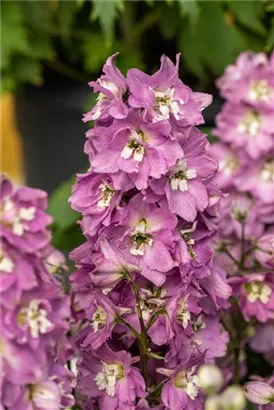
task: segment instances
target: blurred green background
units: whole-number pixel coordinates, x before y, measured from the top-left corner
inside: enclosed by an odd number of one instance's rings
[[[274,9],[272,1],[200,1],[196,0],[162,1],[126,1],[120,0],[106,1],[102,0],[92,1],[1,1],[2,25],[1,62],[2,90],[16,90],[18,86],[26,82],[42,86],[44,69],[49,67],[79,82],[85,82],[99,74],[102,65],[108,56],[119,49],[120,53],[119,64],[123,72],[133,66],[152,72],[158,66],[159,58],[164,52],[173,58],[177,51],[182,51],[182,71],[185,81],[196,87],[211,88],[215,77],[222,73],[226,65],[233,62],[238,53],[246,49],[270,52],[274,41]]]

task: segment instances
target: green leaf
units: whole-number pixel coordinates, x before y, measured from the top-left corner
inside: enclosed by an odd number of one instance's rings
[[[104,1],[106,0],[93,0],[93,8],[91,18],[94,20],[98,19],[102,28],[108,44],[111,44],[113,38],[114,26],[114,22],[116,17],[117,11],[123,7],[123,2],[120,0]]]
[[[13,68],[13,75],[16,80],[25,83],[30,83],[35,84],[37,85],[41,83],[42,75],[42,68],[40,64],[39,64],[34,60],[29,59],[24,56],[18,56],[15,60],[15,64],[12,64]]]
[[[164,38],[168,39],[172,39],[176,34],[180,28],[182,21],[180,14],[178,12],[178,8],[176,7],[168,7],[164,4],[160,19],[160,27],[159,25],[162,34]]]
[[[245,49],[245,43],[239,31],[233,25],[229,25],[225,18],[222,2],[213,2],[203,1],[199,3],[200,11],[195,32],[192,31],[191,23],[187,20],[182,27],[182,31],[180,41],[182,51],[186,64],[192,72],[201,78],[206,78],[208,69],[216,76],[222,73],[226,65],[234,61],[238,53]]]
[[[188,17],[191,25],[192,27],[193,32],[195,31],[198,20],[200,9],[197,1],[195,0],[179,0],[179,6],[181,11],[181,15],[184,17]]]
[[[67,230],[61,230],[57,228],[59,227],[53,226],[52,233],[52,245],[59,250],[63,252],[69,252],[71,251],[82,244],[85,240],[85,238],[82,233],[81,230],[80,226],[78,224],[74,224],[66,229]]]
[[[23,53],[28,53],[30,49],[27,38],[27,33],[25,28],[23,24],[23,15],[20,3],[11,1],[13,2],[1,2],[1,69],[9,66],[10,59],[13,54],[17,52]]]
[[[51,195],[49,199],[48,213],[54,218],[54,224],[58,229],[62,231],[66,230],[76,223],[79,218],[79,213],[75,212],[70,206],[68,200],[71,194],[71,186],[75,183],[75,178],[74,176],[67,181],[61,184]]]
[[[53,23],[51,17],[50,8],[48,2],[35,0],[33,1],[25,1],[21,2],[22,11],[24,18],[25,24],[27,25],[31,32],[34,32],[39,35],[41,33],[47,34],[54,28]]]
[[[272,18],[271,23],[271,27],[269,31],[269,33],[267,39],[265,48],[267,52],[269,52],[273,50],[274,46],[274,18]]]
[[[266,35],[266,29],[262,23],[262,19],[264,16],[264,5],[263,1],[230,1],[226,1],[230,9],[238,21],[244,26],[250,30],[264,36]]]
[[[8,92],[15,90],[16,84],[15,80],[14,79],[11,75],[9,71],[7,72],[1,72],[1,95],[2,95]]]
[[[71,31],[73,23],[76,10],[76,2],[74,1],[59,1],[58,4],[58,21],[60,29],[61,35],[65,37],[68,37]]]
[[[111,50],[104,40],[103,35],[99,33],[90,33],[86,38],[83,44],[83,49],[84,67],[86,71],[91,72],[95,72],[99,71],[109,55],[111,54]]]

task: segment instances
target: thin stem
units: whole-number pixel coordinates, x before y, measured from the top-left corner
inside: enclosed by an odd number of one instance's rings
[[[238,267],[240,266],[240,262],[237,261],[237,260],[225,246],[223,249],[222,247],[222,251],[235,263]]]
[[[147,333],[145,325],[142,314],[141,305],[141,301],[138,288],[137,287],[133,279],[129,273],[128,272],[127,277],[130,283],[131,289],[135,297],[136,303],[136,309],[139,320],[141,332],[138,339],[139,343],[140,350],[141,364],[141,368],[142,374],[146,385],[147,387],[148,381],[148,363],[147,350],[148,346]]]
[[[47,65],[52,69],[60,73],[73,80],[81,83],[85,83],[89,81],[89,79],[86,73],[80,72],[74,69],[59,61],[54,61],[46,60],[45,63]]]
[[[123,317],[119,316],[117,318],[117,322],[119,322],[123,324],[128,327],[128,328],[136,337],[138,339],[140,338],[140,334],[138,333],[136,329],[133,328],[130,323],[126,321]]]
[[[146,328],[147,332],[151,326],[152,326],[159,315],[160,314],[164,313],[164,311],[163,307],[161,307],[153,313],[148,322],[146,326]]]
[[[244,268],[245,258],[245,222],[242,223],[241,240],[241,257],[239,266],[242,268]]]
[[[237,345],[234,350],[234,377],[233,379],[235,384],[239,384],[240,374],[239,367],[240,369],[240,349]]]

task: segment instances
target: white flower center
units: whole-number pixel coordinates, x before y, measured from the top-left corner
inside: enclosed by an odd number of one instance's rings
[[[28,221],[32,221],[34,219],[35,215],[35,211],[36,211],[35,207],[30,207],[28,208],[20,208],[19,213],[19,218]]]
[[[98,306],[96,312],[93,314],[92,319],[92,327],[94,331],[94,333],[97,333],[100,328],[106,325],[107,319],[107,314],[105,310],[100,306]]]
[[[28,325],[32,337],[37,338],[39,334],[43,334],[47,333],[48,329],[52,327],[53,324],[47,319],[47,310],[39,308],[40,300],[35,299],[30,302],[29,306],[21,309],[19,313],[17,318],[19,324],[23,326]]]
[[[224,159],[219,162],[219,169],[227,176],[229,176],[233,174],[238,167],[238,160],[236,156],[231,156]]]
[[[246,283],[245,287],[247,294],[247,298],[249,302],[253,303],[258,300],[264,304],[267,304],[270,298],[272,291],[269,285],[266,284],[262,282],[252,282],[247,284]]]
[[[147,223],[143,218],[142,221],[141,219],[136,227],[136,228],[131,237],[131,241],[132,245],[130,249],[130,253],[137,256],[138,255],[144,255],[145,251],[147,245],[152,247],[153,242],[152,235],[146,232]]]
[[[110,396],[114,396],[115,394],[115,387],[117,380],[123,378],[124,374],[124,370],[122,365],[114,363],[115,364],[108,364],[104,362],[102,362],[103,366],[102,371],[98,373],[94,379],[99,390],[106,390],[106,393]]]
[[[114,189],[108,184],[105,182],[103,182],[100,186],[101,194],[101,198],[98,202],[97,205],[101,208],[105,208],[109,206],[112,198],[115,193]]]
[[[0,256],[0,271],[7,273],[11,273],[12,272],[14,268],[14,264],[12,260],[12,259],[7,257],[2,254]]]
[[[166,120],[169,119],[171,113],[174,115],[177,120],[181,119],[180,118],[179,113],[180,115],[180,110],[179,106],[178,101],[181,103],[179,104],[185,104],[183,100],[176,100],[174,97],[175,90],[174,88],[170,88],[165,91],[166,92],[158,91],[154,91],[155,95],[155,101],[154,112],[155,114],[153,120],[156,121]]]
[[[252,137],[255,137],[258,133],[260,129],[261,122],[260,117],[258,112],[249,109],[238,126],[238,131],[242,134],[247,134]]]
[[[187,296],[183,298],[178,302],[177,317],[178,320],[181,321],[184,329],[186,328],[191,318],[191,314],[190,313],[187,309],[188,305],[187,303],[188,295]]]
[[[125,159],[129,159],[133,154],[133,159],[137,162],[142,162],[145,152],[143,145],[139,143],[136,139],[130,139],[121,152],[121,157]]]
[[[269,182],[273,181],[274,183],[274,160],[268,160],[270,161],[266,161],[261,169],[260,174],[260,178],[265,182]]]
[[[188,180],[193,179],[197,177],[197,174],[196,169],[192,168],[187,169],[187,161],[188,160],[184,159],[178,163],[173,169],[174,174],[170,176],[170,182],[172,190],[179,190],[183,192],[188,190]]]
[[[265,79],[264,79],[253,82],[248,95],[249,99],[253,101],[261,101],[270,102],[271,90],[268,83]]]
[[[200,383],[199,379],[197,375],[193,375],[195,368],[193,367],[191,371],[183,371],[179,372],[174,380],[174,383],[176,387],[182,389],[188,395],[191,400],[194,400],[197,396],[199,391]]]

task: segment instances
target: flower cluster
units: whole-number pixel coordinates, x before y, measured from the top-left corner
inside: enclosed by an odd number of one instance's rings
[[[228,334],[220,325],[218,312],[227,307],[231,291],[223,271],[213,264],[212,242],[217,230],[218,203],[222,195],[210,182],[217,172],[217,162],[210,157],[207,139],[196,127],[203,122],[202,110],[212,101],[209,95],[191,91],[178,77],[179,55],[175,65],[165,55],[161,59],[161,68],[151,76],[136,69],[130,69],[125,78],[114,64],[114,55],[107,60],[103,70],[104,74],[89,86],[99,93],[95,107],[85,115],[84,121],[96,120],[94,127],[87,132],[85,151],[89,158],[90,167],[87,173],[79,175],[70,200],[71,206],[83,215],[80,225],[87,241],[71,253],[71,258],[76,262],[77,270],[71,277],[74,313],[80,329],[75,336],[79,352],[77,390],[83,400],[82,404],[84,409],[143,410],[151,408],[178,410],[203,408],[203,395],[197,374],[199,366],[225,354]]]
[[[230,328],[234,345],[234,376],[236,383],[245,370],[240,371],[239,357],[247,342],[254,351],[265,355],[265,358],[273,364],[274,344],[273,340],[274,318],[274,280],[273,276],[274,260],[274,229],[273,225],[274,205],[274,125],[273,121],[274,109],[274,52],[269,59],[262,53],[257,54],[243,53],[238,58],[235,65],[227,67],[224,74],[217,82],[221,95],[226,101],[221,112],[216,119],[217,128],[214,133],[221,139],[212,146],[211,154],[219,163],[220,171],[214,180],[215,186],[230,194],[222,200],[220,205],[222,221],[219,226],[218,253],[216,259],[219,265],[227,271],[235,299],[234,307],[226,317],[227,324]]]
[[[74,376],[64,366],[70,353],[70,348],[66,336],[70,311],[69,300],[62,293],[59,282],[53,275],[65,268],[63,255],[50,246],[50,234],[46,227],[51,221],[51,217],[45,213],[47,202],[46,193],[40,190],[25,187],[14,189],[6,176],[2,176],[0,188],[1,196],[0,208],[1,216],[1,248],[0,252],[1,310],[1,353],[2,359],[1,380],[2,404],[6,410],[55,410],[66,409],[72,405],[74,400],[71,394],[71,383]]]

